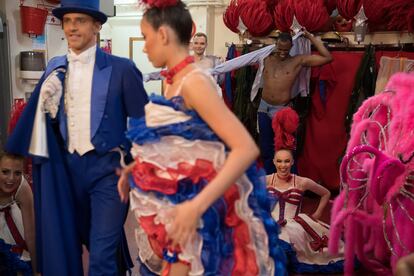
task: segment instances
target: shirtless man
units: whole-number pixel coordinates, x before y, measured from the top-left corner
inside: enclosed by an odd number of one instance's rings
[[[205,55],[205,51],[207,47],[207,35],[203,33],[199,32],[194,35],[192,43],[192,48],[194,53],[194,57],[195,61],[201,68],[206,69],[214,68],[216,66],[221,62],[220,58],[212,55]]]
[[[298,93],[291,93],[296,79],[303,67],[318,66],[331,62],[332,57],[321,41],[305,30],[301,30],[302,35],[312,43],[318,51],[320,55],[300,55],[290,56],[289,53],[293,45],[291,36],[287,33],[281,33],[278,38],[276,44],[267,46],[255,51],[240,56],[225,62],[217,66],[211,70],[211,74],[215,75],[229,72],[248,65],[259,65],[252,87],[250,98],[252,102],[257,95],[260,88],[262,88],[261,102],[258,111],[258,116],[261,156],[267,174],[271,174],[275,172],[273,161],[274,152],[273,141],[274,134],[271,125],[271,121],[274,114],[278,111],[284,108],[290,103],[292,96]]]
[[[289,33],[281,33],[278,38],[275,51],[264,59],[262,99],[258,111],[258,117],[261,154],[267,174],[276,172],[273,164],[274,148],[273,144],[274,134],[271,125],[271,121],[275,113],[289,105],[291,98],[291,91],[295,81],[300,71],[304,67],[320,66],[328,63],[332,61],[332,57],[328,50],[324,47],[322,41],[316,38],[310,33],[305,30],[303,36],[309,39],[318,51],[320,55],[302,55],[290,56],[289,53],[292,47],[292,39]]]

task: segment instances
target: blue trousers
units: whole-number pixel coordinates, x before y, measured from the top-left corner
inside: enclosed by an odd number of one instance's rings
[[[118,152],[111,152],[100,155],[93,151],[91,151],[80,157],[76,152],[72,154],[68,153],[66,159],[69,169],[73,191],[75,215],[80,236],[81,242],[86,245],[89,250],[89,275],[118,275],[117,250],[121,242],[124,222],[127,214],[127,205],[121,202],[117,190],[117,182],[118,178],[114,171],[119,167],[120,155]],[[73,254],[80,254],[83,252],[73,252]]]
[[[258,112],[258,119],[259,139],[260,153],[263,164],[267,175],[274,173],[276,170],[273,160],[275,151],[274,150],[274,135],[272,127],[271,120],[267,113],[262,112]]]

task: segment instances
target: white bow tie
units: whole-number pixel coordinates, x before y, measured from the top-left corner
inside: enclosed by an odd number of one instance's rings
[[[69,53],[68,55],[67,53],[67,58],[69,63],[71,62],[76,63],[74,62],[79,62],[85,64],[89,63],[90,60],[89,55],[77,55],[73,53]]]

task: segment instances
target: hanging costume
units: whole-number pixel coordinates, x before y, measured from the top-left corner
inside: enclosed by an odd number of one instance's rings
[[[160,263],[162,259],[170,263],[180,261],[190,265],[190,275],[285,275],[285,257],[279,246],[277,226],[270,215],[265,184],[260,178],[263,174],[254,163],[239,180],[204,213],[195,236],[185,245],[180,244],[180,250],[171,250],[166,237],[166,230],[171,224],[167,211],[178,204],[195,197],[215,176],[222,166],[226,158],[227,150],[223,143],[194,110],[190,110],[185,107],[183,98],[180,94],[182,85],[186,78],[192,74],[206,74],[196,68],[183,78],[175,96],[170,99],[154,95],[150,96],[150,103],[145,106],[145,118],[130,120],[130,129],[127,135],[133,143],[132,153],[136,161],[130,181],[132,189],[130,194],[131,206],[139,223],[137,237],[140,259],[152,272],[161,273]]]
[[[345,125],[348,136],[349,135],[352,122],[353,115],[358,109],[361,105],[364,100],[374,95],[377,72],[375,61],[375,48],[372,44],[366,47],[366,48],[357,72],[356,74],[354,87],[352,91],[347,113],[345,119]]]
[[[380,65],[377,78],[375,90],[375,94],[381,93],[384,89],[391,76],[398,72],[408,72],[414,70],[414,60],[406,57],[392,57],[382,56],[380,59]]]

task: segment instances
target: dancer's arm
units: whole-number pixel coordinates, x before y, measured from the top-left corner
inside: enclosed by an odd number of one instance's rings
[[[226,106],[222,100],[217,94],[211,80],[205,76],[200,74],[195,74],[184,83],[182,91],[186,105],[191,108],[196,110],[201,117],[224,142],[228,147],[230,151],[224,164],[214,179],[193,199],[176,206],[172,215],[174,219],[168,236],[173,240],[173,244],[185,244],[189,237],[194,234],[199,220],[203,213],[238,180],[247,168],[257,158],[259,151],[254,141],[240,122],[230,110]]]
[[[328,49],[324,46],[322,41],[318,38],[314,37],[310,32],[304,31],[304,36],[309,39],[318,51],[320,55],[300,55],[301,63],[304,66],[320,66],[331,62],[333,58],[331,54]]]
[[[313,218],[318,219],[322,216],[323,211],[329,201],[331,195],[328,189],[318,184],[312,180],[308,178],[303,178],[306,180],[303,182],[302,189],[304,190],[308,190],[313,192],[321,197],[319,203],[319,204],[316,210],[312,215]]]

